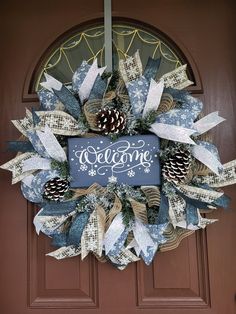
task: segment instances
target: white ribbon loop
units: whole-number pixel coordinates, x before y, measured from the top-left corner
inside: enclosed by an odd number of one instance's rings
[[[224,168],[223,167],[221,163],[214,154],[204,147],[200,145],[196,145],[196,146],[191,147],[191,152],[194,157],[198,160],[205,165],[216,174],[219,175],[219,171]]]
[[[44,132],[42,132],[38,130],[36,131],[39,138],[46,150],[49,156],[54,159],[60,162],[66,161],[67,159],[65,151],[63,149],[50,129],[46,124]]]
[[[53,92],[53,89],[58,91],[61,90],[61,89],[63,85],[60,81],[56,80],[55,78],[50,75],[46,73],[44,73],[44,75],[46,79],[46,81],[39,84],[48,90],[52,92]]]
[[[121,213],[119,213],[114,219],[108,229],[105,235],[104,240],[104,244],[106,256],[108,254],[121,235],[125,229],[125,225],[123,223],[123,214]]]
[[[88,99],[94,84],[97,77],[97,75],[102,75],[102,74],[106,68],[107,67],[99,68],[98,69],[97,60],[98,59],[95,59],[88,72],[83,82],[82,83],[78,92],[78,93],[82,104],[84,101],[84,100]]]
[[[195,145],[196,143],[189,137],[192,135],[196,132],[195,130],[181,127],[181,126],[172,125],[160,123],[155,122],[155,123],[151,125],[150,131],[156,134],[158,137],[173,141],[190,144]]]
[[[201,119],[195,122],[193,126],[194,128],[198,133],[198,134],[202,134],[206,132],[225,120],[223,117],[219,116],[218,111],[214,112],[213,112],[207,115]]]
[[[151,79],[150,85],[148,93],[146,102],[144,107],[142,116],[145,117],[147,113],[153,110],[157,110],[159,106],[160,102],[164,87],[164,80],[160,80],[158,83]]]
[[[40,232],[43,226],[43,225],[42,221],[40,221],[39,217],[40,213],[44,210],[42,208],[36,215],[33,220],[33,223],[35,227],[36,233],[39,235]]]
[[[47,170],[51,169],[51,161],[49,159],[38,157],[33,157],[24,161],[23,162],[22,172],[39,169],[43,170]]]
[[[136,218],[135,223],[133,230],[134,237],[138,245],[142,252],[143,252],[146,256],[148,247],[152,247],[156,245],[155,244],[149,234],[148,230],[142,222],[138,219],[137,220]]]

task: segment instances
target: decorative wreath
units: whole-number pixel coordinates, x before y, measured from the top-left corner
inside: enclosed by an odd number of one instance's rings
[[[21,189],[25,198],[39,207],[34,223],[37,234],[41,232],[52,238],[52,245],[58,248],[47,255],[59,259],[81,255],[82,260],[91,252],[102,262],[108,261],[119,269],[123,269],[131,262],[135,262],[142,258],[147,265],[151,263],[157,251],[164,251],[176,248],[182,239],[216,220],[206,218],[200,214],[211,212],[218,207],[227,207],[229,199],[219,187],[236,183],[236,159],[222,166],[217,149],[212,143],[208,131],[225,120],[215,112],[211,113],[204,117],[201,112],[203,107],[202,102],[189,94],[184,88],[192,84],[186,73],[186,64],[164,75],[156,82],[160,60],[149,58],[144,71],[138,50],[134,55],[120,62],[118,72],[106,73],[104,68],[99,68],[96,59],[91,66],[84,60],[73,76],[71,85],[65,85],[46,73],[42,88],[38,93],[41,105],[38,110],[27,111],[24,119],[11,121],[22,134],[20,140],[9,142],[9,149],[18,152],[16,157],[0,167],[12,172],[12,184],[21,181]],[[78,144],[84,145],[84,150],[75,150]],[[102,147],[96,147],[98,142]]]

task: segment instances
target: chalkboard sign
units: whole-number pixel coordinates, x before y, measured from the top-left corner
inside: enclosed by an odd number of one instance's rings
[[[102,136],[91,138],[72,138],[68,139],[68,154],[70,169],[70,175],[72,179],[70,184],[72,188],[81,187],[87,187],[96,182],[105,187],[110,182],[119,184],[124,183],[132,186],[147,185],[160,185],[160,167],[158,154],[159,150],[159,140],[157,136],[153,135],[140,135],[138,136],[124,136],[113,142],[109,137]]]

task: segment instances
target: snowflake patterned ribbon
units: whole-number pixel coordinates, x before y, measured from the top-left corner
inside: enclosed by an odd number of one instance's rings
[[[85,100],[89,99],[89,97],[97,77],[102,75],[106,68],[107,67],[99,68],[98,69],[97,60],[96,58],[91,66],[84,62],[81,65],[76,71],[73,76],[72,84],[73,88],[73,90],[77,92],[79,96],[81,103],[83,104]]]
[[[45,72],[44,75],[46,79],[46,81],[39,84],[51,92],[53,92],[56,96],[63,104],[67,110],[73,117],[77,118],[80,116],[81,108],[80,110],[80,105],[78,101],[68,88],[66,87],[60,82]]]
[[[41,106],[40,108],[42,111],[47,110],[45,111],[55,110],[64,109],[64,106],[56,95],[51,91],[44,88],[43,88],[37,92],[40,102]]]

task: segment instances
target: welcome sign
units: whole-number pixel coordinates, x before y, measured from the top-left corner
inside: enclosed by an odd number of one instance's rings
[[[160,185],[160,165],[158,156],[159,148],[159,140],[157,136],[153,135],[142,135],[140,136],[124,136],[115,141],[113,141],[107,137],[100,136],[93,138],[70,138],[68,141],[68,154],[70,169],[70,175],[72,179],[70,184],[72,188],[83,187],[87,187],[96,182],[105,187],[109,183],[128,184],[133,186],[146,185]]]

